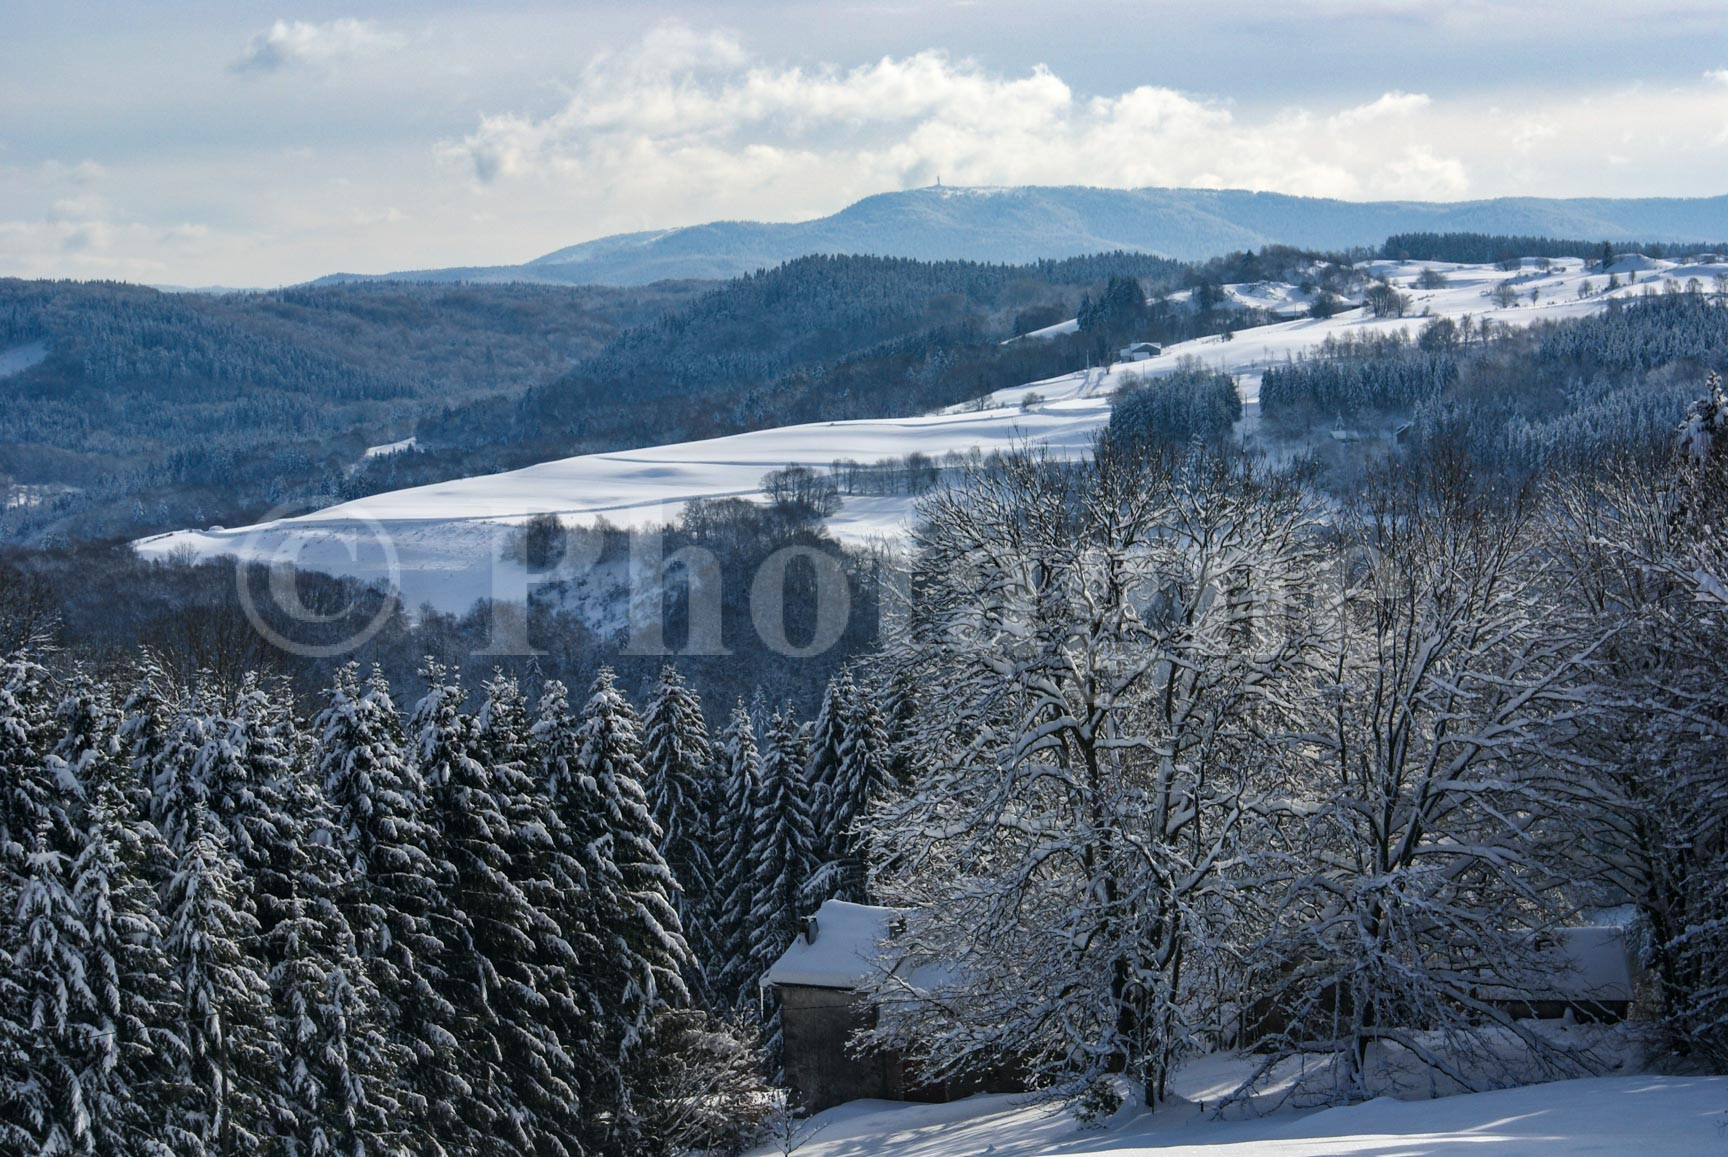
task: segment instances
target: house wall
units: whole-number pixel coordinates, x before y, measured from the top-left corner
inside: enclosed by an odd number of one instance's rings
[[[876,1053],[860,1057],[848,1051],[847,1044],[853,1031],[873,1027],[873,1010],[852,991],[781,984],[775,990],[781,1002],[785,1076],[801,1105],[814,1112],[858,1098],[897,1098],[900,1094],[893,1059]]]
[[[860,1057],[847,1049],[852,1033],[875,1026],[875,1009],[851,990],[782,984],[773,988],[781,1003],[784,1074],[799,1104],[813,1113],[851,1100],[867,1098],[941,1103],[981,1092],[1023,1092],[1027,1086],[1018,1068],[1003,1066],[938,1082],[926,1082],[913,1064],[905,1061],[897,1051],[874,1051]]]

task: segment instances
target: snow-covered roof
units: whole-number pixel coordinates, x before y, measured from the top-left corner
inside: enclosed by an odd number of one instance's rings
[[[892,923],[904,914],[898,909],[858,904],[831,899],[823,903],[814,916],[814,937],[802,933],[768,970],[760,981],[762,986],[790,985],[848,989],[857,987],[878,968],[876,961],[889,937]]]
[[[1633,998],[1636,978],[1625,927],[1609,924],[1556,928],[1538,948],[1538,973],[1524,982],[1488,986],[1488,994],[1495,998],[1576,1001],[1625,1001]]]
[[[1563,928],[1556,932],[1556,946],[1549,951],[1556,964],[1555,972],[1547,979],[1553,990],[1568,997],[1604,1000],[1630,1000],[1633,995],[1632,965],[1624,928],[1612,926]]]

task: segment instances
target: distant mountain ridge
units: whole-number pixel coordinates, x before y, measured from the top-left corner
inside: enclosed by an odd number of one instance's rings
[[[334,274],[315,283],[371,279],[633,285],[661,280],[727,278],[809,254],[834,253],[1015,263],[1121,249],[1154,253],[1185,260],[1278,243],[1324,250],[1378,244],[1393,233],[1472,232],[1626,241],[1716,241],[1728,239],[1728,195],[1705,198],[1506,198],[1461,202],[1355,202],[1250,191],[1154,188],[1126,190],[1080,187],[955,188],[938,186],[869,196],[830,216],[792,224],[728,221],[603,237],[554,251],[524,264],[420,270],[378,275]]]

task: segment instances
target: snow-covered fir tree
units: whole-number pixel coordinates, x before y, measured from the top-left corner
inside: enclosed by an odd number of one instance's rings
[[[0,980],[0,1139],[19,1152],[75,1151],[88,1145],[90,1123],[77,1070],[73,1033],[80,1005],[86,1005],[84,933],[67,875],[75,847],[70,809],[80,787],[62,761],[50,759],[54,718],[53,688],[46,668],[22,651],[0,662],[0,955],[8,966]]]
[[[93,1002],[84,978],[87,972],[85,931],[68,881],[66,856],[55,848],[45,821],[27,841],[25,856],[28,869],[12,896],[16,937],[9,954],[9,986],[19,999],[6,1018],[7,1053],[23,1059],[23,1069],[8,1082],[14,1099],[8,1107],[19,1113],[12,1121],[36,1151],[48,1153],[87,1151],[91,1144],[92,1121],[79,1068],[81,1033]]]
[[[856,690],[847,671],[842,676],[830,679],[825,689],[822,702],[809,730],[809,760],[805,771],[810,813],[816,836],[816,854],[822,862],[832,861],[839,856],[840,834],[832,824],[834,782],[838,777]]]
[[[821,867],[809,885],[813,899],[829,896],[851,902],[864,902],[867,897],[864,845],[866,835],[862,821],[872,804],[881,801],[893,785],[891,745],[884,716],[871,697],[845,672],[831,682],[812,739],[810,799]]]
[[[1724,447],[1728,445],[1728,395],[1723,391],[1721,375],[1712,370],[1707,376],[1705,396],[1690,407],[1680,425],[1678,436],[1680,452],[1685,459],[1695,464],[1702,464],[1724,453]]]
[[[752,903],[749,919],[748,957],[753,984],[793,940],[810,908],[806,888],[817,870],[816,843],[804,770],[808,761],[809,739],[788,708],[772,715],[764,740],[759,782],[754,793],[750,863]]]
[[[71,845],[71,821],[66,802],[76,790],[76,784],[64,779],[64,768],[52,768],[45,759],[55,745],[55,691],[48,670],[26,651],[0,659],[0,766],[7,773],[0,785],[0,869],[16,880],[28,871],[28,859],[42,835],[49,846],[65,852]]]
[[[534,729],[547,785],[585,886],[580,910],[569,918],[578,925],[570,931],[593,946],[581,970],[593,1014],[583,1077],[591,1123],[603,1132],[592,1143],[626,1151],[654,1126],[635,1103],[629,1073],[648,1045],[658,1013],[689,998],[681,977],[691,962],[672,900],[675,883],[656,846],[660,837],[640,785],[642,750],[637,716],[617,688],[611,670],[602,669],[579,716],[570,713],[566,688],[555,681],[547,685]]]
[[[526,705],[515,680],[497,673],[484,687],[484,698],[475,720],[474,739],[477,758],[489,772],[487,809],[503,820],[496,843],[506,858],[503,875],[492,880],[500,889],[482,912],[469,908],[476,946],[486,953],[503,987],[491,997],[499,1027],[504,1079],[531,1115],[524,1134],[540,1151],[568,1150],[591,1109],[583,1100],[581,1056],[588,1043],[579,1033],[583,1023],[568,1015],[587,998],[584,962],[565,933],[561,919],[564,893],[583,877],[560,837],[561,819],[538,771]]]
[[[453,1102],[461,1086],[452,1030],[456,1012],[444,993],[440,965],[444,945],[434,929],[446,900],[445,884],[431,855],[437,837],[429,819],[424,780],[406,750],[402,724],[383,676],[376,668],[362,685],[356,664],[340,668],[314,726],[320,748],[317,772],[332,814],[332,837],[346,869],[337,902],[355,938],[355,947],[381,1003],[377,1011],[394,1047],[402,1051],[390,1096],[397,1104],[404,1131],[420,1135],[427,1146],[438,1145],[438,1123],[455,1119]]]
[[[132,758],[148,791],[148,817],[176,857],[185,849],[193,811],[209,806],[207,782],[200,771],[225,750],[225,739],[217,739],[217,746],[210,746],[214,734],[222,729],[222,708],[209,685],[200,685],[192,693],[168,699],[160,696],[154,683],[141,683],[127,714],[126,733],[132,737]]]
[[[181,830],[182,844],[163,899],[166,955],[179,991],[180,1008],[174,1029],[184,1045],[186,1096],[171,1107],[168,1127],[176,1153],[229,1153],[268,1146],[273,1124],[282,1113],[276,1097],[282,1056],[271,1029],[269,987],[255,954],[258,930],[238,878],[238,863],[226,848],[226,832],[199,800],[186,809]]]
[[[83,934],[83,984],[73,1040],[82,1105],[89,1121],[88,1148],[99,1153],[168,1153],[166,1112],[190,1092],[182,1076],[181,1041],[171,1030],[178,1002],[167,960],[155,881],[171,858],[159,836],[142,816],[142,794],[116,733],[118,720],[94,681],[80,675],[66,693],[59,712],[63,732],[49,760],[63,761],[65,774],[78,780],[83,807],[77,823],[79,847],[69,879]]]
[[[300,878],[306,866],[311,842],[306,824],[312,816],[302,813],[291,798],[307,772],[305,744],[286,696],[266,688],[255,673],[245,675],[208,740],[195,771],[211,813],[227,828],[229,852],[239,859],[244,878],[252,892],[269,965],[275,925],[290,916]]]
[[[429,659],[421,673],[429,688],[412,712],[407,725],[419,771],[426,785],[433,836],[431,851],[434,875],[446,891],[447,902],[436,911],[441,991],[453,1006],[454,1063],[436,1072],[456,1083],[436,1103],[453,1111],[453,1118],[434,1120],[433,1128],[451,1151],[491,1152],[526,1144],[528,1111],[508,1086],[504,1071],[504,1026],[492,998],[503,983],[487,950],[496,948],[491,936],[514,933],[492,917],[500,906],[508,917],[512,899],[506,869],[508,856],[500,845],[508,823],[491,788],[489,771],[477,761],[473,718],[462,711],[466,693],[455,673]]]
[[[761,781],[761,762],[752,719],[742,700],[736,704],[720,740],[721,796],[717,806],[716,832],[724,838],[716,841],[721,854],[717,872],[717,894],[713,922],[714,954],[718,967],[710,979],[719,1000],[747,1006],[755,1002],[755,978],[750,971],[750,942],[751,914],[755,904],[752,858],[755,845],[755,797]]]
[[[551,803],[547,878],[555,887],[548,903],[561,935],[577,961],[569,1007],[558,1010],[560,1030],[575,1067],[579,1098],[595,1127],[609,1116],[604,1106],[617,1104],[624,1097],[625,1079],[617,1057],[607,1052],[604,1043],[607,992],[613,987],[602,977],[603,964],[615,950],[596,896],[612,875],[604,818],[574,810],[571,800],[595,802],[593,791],[579,770],[580,730],[563,683],[553,680],[546,683],[530,731],[537,781]],[[583,1133],[584,1144],[593,1142],[592,1133]]]
[[[678,884],[673,901],[693,953],[694,966],[686,977],[687,987],[706,989],[706,970],[714,955],[712,927],[717,871],[712,850],[715,834],[714,807],[718,801],[714,754],[699,700],[674,666],[665,666],[643,715],[642,787],[661,835],[658,849]]]
[[[289,770],[283,794],[284,816],[299,837],[288,894],[278,900],[274,925],[265,937],[276,1034],[284,1054],[279,1097],[286,1111],[279,1127],[282,1149],[295,1154],[361,1156],[403,1151],[403,1115],[394,1095],[401,1048],[388,1039],[382,1016],[384,1007],[340,901],[353,890],[350,867],[334,837],[332,811],[311,768],[298,761]]]
[[[673,901],[677,885],[657,846],[660,838],[642,789],[640,725],[633,709],[618,690],[611,671],[603,668],[596,678],[578,725],[577,765],[581,779],[590,784],[609,833],[611,878],[607,886],[596,891],[595,899],[613,946],[606,965],[611,982],[623,987],[607,994],[607,1038],[624,1058],[643,1046],[654,1016],[661,1007],[685,1003],[689,995],[681,979],[691,960]],[[591,869],[590,881],[606,880],[605,872]],[[570,812],[567,802],[562,811],[568,823]]]

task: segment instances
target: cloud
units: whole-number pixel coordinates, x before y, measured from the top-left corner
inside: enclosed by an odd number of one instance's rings
[[[1467,162],[1423,138],[1418,120],[1434,112],[1429,96],[1397,91],[1320,116],[1296,107],[1244,118],[1228,104],[1152,83],[1114,94],[1080,97],[1066,80],[1042,66],[1020,75],[1000,75],[971,60],[932,50],[845,68],[776,65],[753,60],[733,36],[668,25],[653,32],[633,51],[600,56],[581,73],[565,106],[542,116],[506,113],[483,117],[473,132],[442,150],[483,186],[547,182],[614,191],[620,200],[644,208],[699,198],[718,208],[775,205],[831,209],[846,196],[942,180],[966,185],[1049,184],[1232,186],[1341,197],[1460,197],[1472,187]]]
[[[761,5],[726,5],[744,33],[671,23],[643,31],[622,7],[606,18],[514,11],[305,24],[259,19],[246,54],[248,84],[209,72],[187,78],[216,118],[186,127],[178,86],[157,84],[164,70],[199,66],[126,49],[127,91],[144,95],[115,108],[94,78],[119,65],[108,57],[67,57],[42,91],[82,101],[83,137],[13,133],[0,143],[0,273],[252,285],[298,280],[340,268],[378,271],[523,260],[593,236],[730,218],[785,221],[822,216],[872,193],[929,184],[1243,187],[1353,199],[1528,196],[1703,196],[1728,192],[1728,62],[1704,55],[1668,74],[1503,66],[1527,46],[1494,23],[1491,0],[1428,7],[1396,0],[1301,0],[1246,18],[1233,8],[1212,29],[1249,28],[1238,67],[1206,72],[1172,59],[1192,38],[1148,56],[1128,36],[1085,64],[1053,34],[1045,69],[999,63],[1036,60],[1011,22],[1027,5],[982,6],[993,36],[976,41],[932,27],[955,45],[989,43],[990,60],[937,51],[860,55],[839,31],[815,40],[791,28],[764,28]],[[1354,22],[1337,37],[1355,46],[1362,13],[1420,12],[1435,40],[1433,67],[1338,69],[1272,79],[1267,54],[1322,34],[1304,13],[1322,3]],[[1630,39],[1651,23],[1591,0],[1592,19]],[[342,73],[343,85],[314,85],[292,104],[279,100],[286,79]],[[1663,36],[1693,46],[1712,25],[1700,14],[1677,33],[1665,17]],[[1519,11],[1534,37],[1560,0],[1537,0]],[[907,13],[895,39],[922,35]],[[1694,0],[1660,0],[1667,15]]]
[[[53,216],[66,220],[87,221],[104,219],[110,216],[112,211],[108,199],[91,191],[58,199],[52,203]]]
[[[107,175],[107,169],[95,160],[88,159],[72,164],[50,159],[41,165],[42,176],[55,180],[61,180],[84,184],[92,183],[100,180]]]
[[[1334,129],[1347,130],[1377,122],[1403,117],[1428,109],[1432,104],[1431,98],[1424,93],[1387,92],[1371,103],[1345,109],[1330,118]]]
[[[269,73],[306,65],[325,65],[345,59],[374,56],[401,45],[400,37],[380,30],[370,21],[343,18],[323,23],[276,20],[268,30],[252,37],[240,59],[233,64],[233,71],[241,73]]]

